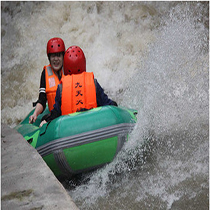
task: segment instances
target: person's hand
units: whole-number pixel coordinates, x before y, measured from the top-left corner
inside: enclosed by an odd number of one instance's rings
[[[40,124],[39,128],[40,127],[44,126],[42,125],[45,124],[48,122],[45,120],[43,120]]]
[[[37,118],[37,115],[35,113],[29,117],[29,123],[31,124],[35,122]]]

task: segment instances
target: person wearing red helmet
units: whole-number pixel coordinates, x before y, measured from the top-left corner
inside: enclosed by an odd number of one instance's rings
[[[93,72],[86,72],[86,61],[85,56],[81,48],[77,46],[70,46],[66,51],[64,57],[64,64],[63,62],[64,74],[65,76],[62,78],[60,83],[57,88],[54,107],[49,116],[45,120],[41,122],[40,127],[45,123],[50,121],[62,115],[66,115],[74,112],[83,111],[101,106],[110,105],[118,106],[116,102],[108,98],[103,89],[94,77]]]
[[[50,64],[46,66],[44,66],[41,76],[39,93],[39,97],[37,101],[38,102],[33,103],[36,107],[34,113],[29,118],[29,123],[32,123],[36,121],[38,115],[42,113],[44,110],[46,106],[46,102],[48,103],[48,107],[50,111],[53,109],[53,105],[55,102],[55,98],[57,87],[57,86],[60,82],[60,81],[64,74],[62,67],[63,67],[63,60],[65,52],[65,46],[64,41],[60,38],[56,37],[51,39],[50,39],[47,44],[47,54]]]

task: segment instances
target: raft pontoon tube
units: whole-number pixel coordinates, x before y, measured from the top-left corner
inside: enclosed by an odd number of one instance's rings
[[[39,128],[39,125],[43,116],[49,113],[48,108],[39,116],[34,124],[29,124],[29,116],[33,114],[34,110],[32,110],[24,120],[17,126],[15,128],[39,153],[56,176],[65,176],[70,177],[70,176],[97,168],[111,162],[120,150],[127,139],[129,134],[135,126],[137,110],[127,109],[122,107],[108,106],[104,106],[82,112],[78,112],[63,116],[57,118]]]

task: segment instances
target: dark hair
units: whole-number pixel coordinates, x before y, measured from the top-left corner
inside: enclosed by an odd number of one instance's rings
[[[50,62],[50,58],[51,54],[55,54],[53,53],[49,53],[48,55],[48,59]],[[66,52],[59,52],[63,54],[63,58],[65,54],[65,53]]]

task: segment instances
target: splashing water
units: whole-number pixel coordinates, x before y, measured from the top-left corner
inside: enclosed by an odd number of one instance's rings
[[[136,128],[131,135],[131,139],[115,161],[92,175],[89,182],[76,188],[71,194],[73,198],[83,203],[82,207],[86,207],[89,203],[91,210],[93,204],[97,203],[100,209],[107,209],[114,205],[118,209],[171,209],[175,208],[184,209],[189,201],[192,209],[198,208],[201,203],[204,210],[208,205],[208,94],[208,74],[207,35],[204,27],[195,25],[194,21],[189,17],[179,20],[179,17],[173,17],[164,23],[165,24],[156,31],[157,36],[155,38],[156,42],[152,43],[149,49],[141,60],[143,62],[134,76],[129,79],[127,89],[123,95],[122,103],[126,105],[129,100],[131,107],[136,106],[139,110]],[[146,151],[151,151],[146,155],[150,160],[145,160],[145,147],[140,146],[145,138],[152,137]],[[101,204],[105,200],[109,202],[102,208]],[[115,178],[114,185],[112,174]],[[122,173],[119,178],[118,172]]]
[[[45,48],[47,42],[51,37],[58,36],[64,39],[66,47],[75,44],[81,46],[85,53],[87,60],[87,69],[94,72],[96,78],[111,98],[115,100],[121,105],[138,109],[138,121],[128,141],[113,162],[98,170],[82,176],[74,183],[71,179],[67,188],[69,193],[80,209],[204,209],[208,209],[208,134],[209,130],[208,113],[208,69],[209,65],[208,54],[208,3],[193,2],[32,2],[2,2],[2,122],[6,123],[12,127],[22,120],[31,109],[31,102],[37,100],[39,84],[42,67],[48,63]]]

